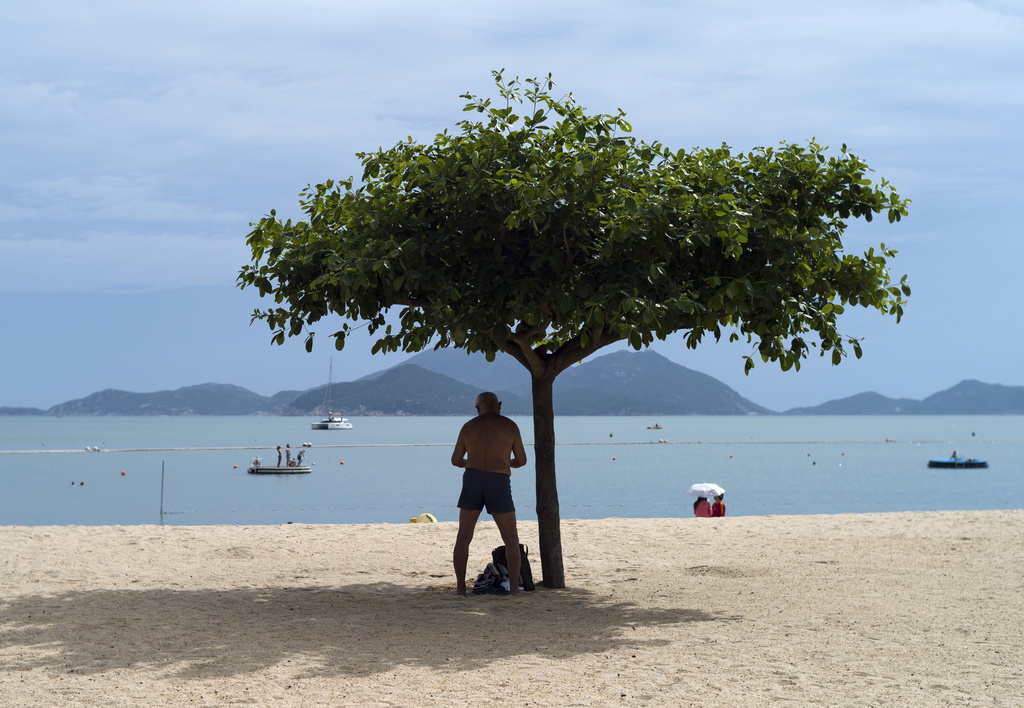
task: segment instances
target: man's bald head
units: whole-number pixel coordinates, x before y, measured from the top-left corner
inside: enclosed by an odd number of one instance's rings
[[[476,408],[481,412],[499,412],[501,403],[496,394],[490,391],[481,393],[476,397],[475,404]]]

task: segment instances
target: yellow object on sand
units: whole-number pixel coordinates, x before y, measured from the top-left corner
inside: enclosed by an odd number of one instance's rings
[[[417,518],[417,523],[436,523],[437,521],[436,517],[429,513],[421,513]]]

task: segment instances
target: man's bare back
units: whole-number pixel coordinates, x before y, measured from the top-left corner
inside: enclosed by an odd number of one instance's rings
[[[481,408],[478,416],[468,421],[461,429],[452,458],[452,465],[459,467],[465,467],[509,475],[514,467],[521,467],[526,464],[526,456],[519,429],[515,423],[502,415],[496,410]]]

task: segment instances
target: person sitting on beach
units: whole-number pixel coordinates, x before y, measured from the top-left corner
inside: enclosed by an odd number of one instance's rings
[[[706,497],[698,497],[693,506],[695,517],[711,517],[711,507]]]
[[[484,508],[492,515],[505,546],[511,595],[526,595],[518,586],[521,564],[518,534],[510,481],[511,469],[525,466],[527,459],[520,431],[514,421],[500,414],[501,403],[493,392],[483,392],[477,396],[475,403],[477,416],[465,423],[460,431],[451,460],[454,466],[464,468],[462,489],[458,503],[460,511],[458,532],[453,552],[453,562],[457,584],[455,595],[467,595],[466,576],[470,545],[474,535],[476,522]]]
[[[711,517],[724,517],[726,514],[726,506],[724,502],[724,494],[722,495],[716,495],[714,498],[714,502],[711,507]]]

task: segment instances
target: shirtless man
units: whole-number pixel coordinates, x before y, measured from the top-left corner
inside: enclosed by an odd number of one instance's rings
[[[477,415],[462,426],[452,457],[453,466],[465,468],[462,491],[458,504],[460,511],[459,529],[453,553],[453,561],[457,583],[456,595],[467,595],[466,576],[470,544],[474,535],[476,523],[484,506],[494,519],[505,545],[510,582],[510,595],[523,595],[518,586],[521,562],[518,535],[510,482],[511,469],[524,466],[527,460],[519,428],[514,422],[500,413],[501,403],[493,392],[483,392],[477,396],[475,403]]]

